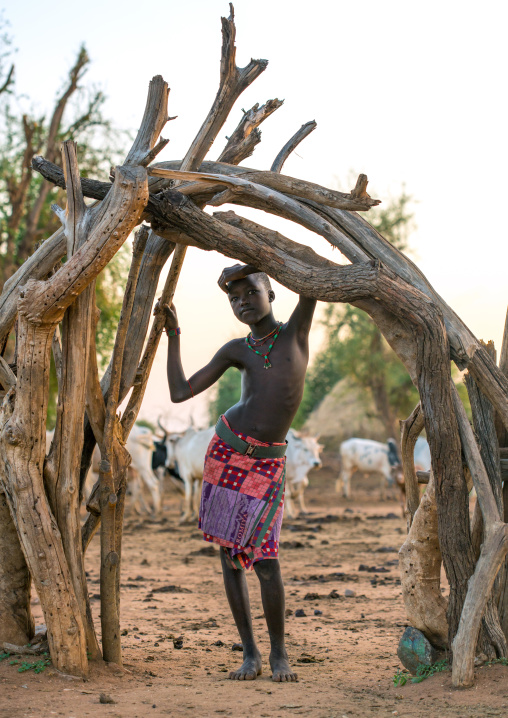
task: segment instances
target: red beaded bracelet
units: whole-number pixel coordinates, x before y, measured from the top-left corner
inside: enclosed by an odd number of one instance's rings
[[[169,329],[171,330],[165,329],[168,337],[171,337],[176,336],[181,334],[181,330],[179,327],[175,329]]]

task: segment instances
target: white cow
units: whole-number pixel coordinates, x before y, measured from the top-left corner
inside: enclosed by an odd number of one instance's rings
[[[367,473],[380,473],[382,477],[380,485],[381,497],[384,498],[386,485],[393,484],[395,472],[401,473],[401,467],[394,440],[389,440],[390,445],[367,439],[351,438],[340,445],[341,472],[336,484],[337,493],[342,491],[344,497],[350,498],[351,494],[350,480],[356,471]],[[394,457],[390,462],[389,455]],[[394,463],[397,456],[398,463]]]
[[[429,445],[426,439],[420,436],[416,442],[414,450],[414,459],[415,469],[418,471],[423,471],[428,472],[431,468],[431,455]]]
[[[214,434],[214,426],[200,431],[190,426],[183,434],[168,434],[167,439],[167,456],[166,465],[168,469],[177,471],[183,482],[184,494],[184,505],[180,523],[190,520],[196,516],[200,499],[205,457],[208,446]]]
[[[147,428],[134,425],[126,442],[126,448],[131,456],[131,463],[128,469],[128,486],[131,496],[131,505],[137,508],[140,504],[148,513],[149,509],[144,501],[142,486],[146,488],[151,496],[152,512],[157,515],[162,509],[162,494],[159,480],[151,468],[152,455],[155,450],[153,433]],[[94,485],[98,478],[100,459],[100,451],[96,445],[93,453],[91,466],[87,478],[84,492],[87,500]]]
[[[415,444],[413,456],[415,471],[429,472],[431,468],[431,459],[430,448],[426,439],[419,436]],[[405,510],[406,498],[405,479],[402,471],[396,477],[396,482],[400,492],[400,498],[403,514],[404,515]]]
[[[312,469],[318,469],[322,466],[320,455],[323,445],[318,443],[317,437],[305,436],[291,429],[287,436],[288,445],[287,450],[285,508],[285,516],[291,519],[296,518],[299,514],[307,512],[304,501],[304,490],[309,485],[308,472]],[[295,509],[294,502],[299,502],[299,509]]]
[[[183,434],[174,434],[168,435],[167,448],[167,467],[172,470],[176,469],[184,484],[184,507],[180,522],[188,521],[197,515],[200,498],[205,456],[209,444],[214,434],[214,427],[199,431],[191,427]],[[319,452],[322,448],[314,437],[305,437],[291,430],[288,434],[286,489],[287,514],[291,519],[297,515],[292,500],[298,500],[302,512],[306,511],[303,497],[304,489],[309,483],[307,475],[311,468],[321,468]]]

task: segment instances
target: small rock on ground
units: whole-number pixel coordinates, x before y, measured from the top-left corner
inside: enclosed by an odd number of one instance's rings
[[[423,633],[413,627],[406,627],[398,645],[397,654],[404,667],[416,676],[418,667],[422,665],[429,666],[437,662],[439,655],[435,648],[433,647]]]

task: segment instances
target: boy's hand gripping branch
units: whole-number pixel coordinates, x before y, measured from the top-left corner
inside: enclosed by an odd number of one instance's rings
[[[160,312],[164,313],[165,322],[164,329],[168,336],[175,336],[180,334],[178,323],[176,308],[172,302],[171,307],[167,304],[160,304],[160,300],[158,300],[154,308],[153,314],[155,315]]]

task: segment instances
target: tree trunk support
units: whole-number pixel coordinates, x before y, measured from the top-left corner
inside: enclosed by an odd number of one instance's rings
[[[420,503],[420,492],[414,462],[414,450],[417,439],[424,427],[424,419],[420,403],[419,403],[408,418],[400,422],[401,432],[401,455],[404,477],[407,508],[408,514],[407,518],[408,522],[408,531],[411,526],[416,512]]]

